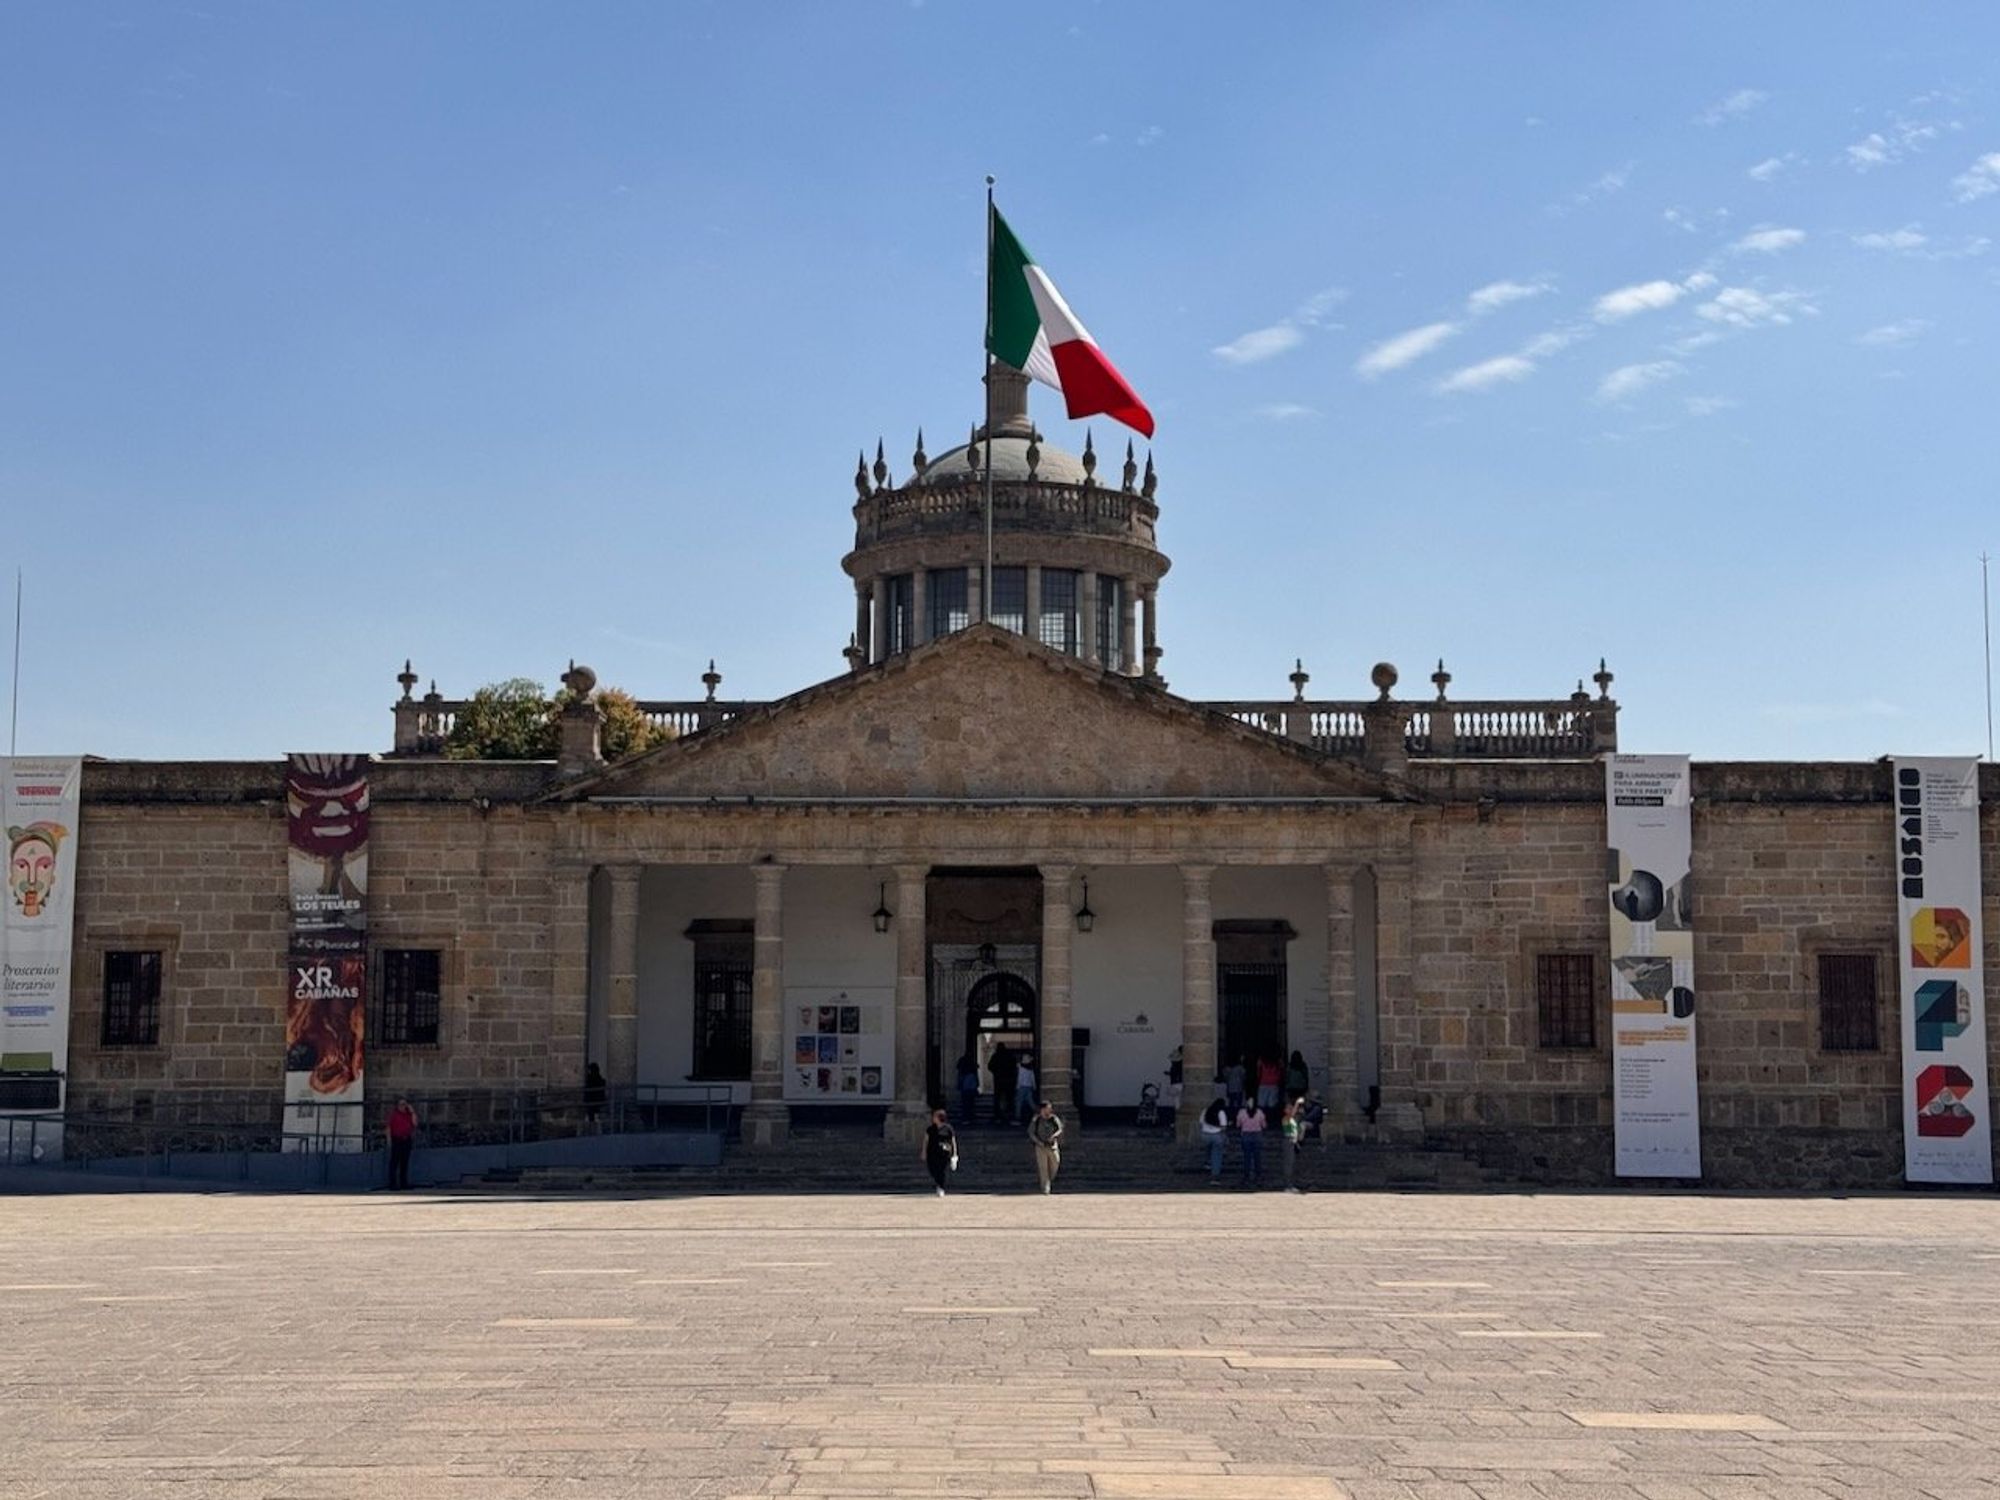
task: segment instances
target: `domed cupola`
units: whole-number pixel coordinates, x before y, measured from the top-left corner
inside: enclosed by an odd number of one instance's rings
[[[856,540],[842,564],[856,586],[855,630],[846,655],[856,670],[984,619],[1115,672],[1158,680],[1156,586],[1171,564],[1156,546],[1156,473],[1149,453],[1142,468],[1129,442],[1115,484],[1100,476],[1093,438],[1077,456],[1042,442],[1026,411],[1028,376],[998,362],[990,367],[992,434],[975,427],[968,442],[930,457],[920,431],[908,481],[896,485],[879,441],[872,469],[864,453],[854,473]],[[990,451],[992,472],[989,549],[986,465]]]

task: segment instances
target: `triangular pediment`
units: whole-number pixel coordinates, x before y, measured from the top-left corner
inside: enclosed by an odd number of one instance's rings
[[[903,799],[1406,798],[1409,792],[1390,779],[1251,727],[1143,682],[1114,675],[990,625],[977,625],[879,665],[820,684],[593,775],[556,794],[565,799],[652,797],[890,798]]]

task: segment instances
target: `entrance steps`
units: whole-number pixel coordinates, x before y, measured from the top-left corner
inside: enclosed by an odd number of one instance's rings
[[[794,1128],[785,1147],[760,1152],[731,1143],[716,1166],[533,1167],[489,1173],[466,1186],[548,1193],[777,1194],[858,1194],[930,1192],[931,1183],[913,1145],[892,1147],[875,1134],[848,1130]],[[1065,1142],[1058,1192],[1219,1192],[1240,1187],[1240,1158],[1233,1141],[1226,1156],[1222,1188],[1209,1186],[1204,1151],[1172,1140],[1165,1131],[1108,1125],[1089,1127]],[[1472,1190],[1511,1185],[1514,1180],[1455,1147],[1409,1144],[1312,1142],[1301,1153],[1297,1182],[1306,1191]],[[1004,1128],[961,1131],[959,1167],[950,1179],[950,1192],[1031,1193],[1038,1189],[1032,1150],[1022,1130]],[[1282,1176],[1278,1151],[1267,1147],[1262,1186],[1275,1190]]]

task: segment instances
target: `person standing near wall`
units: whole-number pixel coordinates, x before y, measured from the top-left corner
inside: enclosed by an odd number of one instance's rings
[[[387,1119],[386,1130],[389,1158],[389,1174],[388,1187],[393,1190],[406,1190],[410,1187],[409,1172],[415,1136],[419,1123],[418,1116],[407,1099],[399,1096]]]
[[[1226,1102],[1218,1098],[1210,1101],[1203,1111],[1200,1122],[1201,1133],[1207,1156],[1210,1185],[1220,1185],[1230,1118]]]
[[[1261,1185],[1262,1148],[1268,1121],[1264,1111],[1254,1100],[1250,1100],[1236,1113],[1236,1122],[1243,1159],[1243,1186],[1253,1188]]]
[[[1051,1102],[1043,1099],[1029,1123],[1028,1133],[1034,1148],[1041,1191],[1045,1195],[1050,1193],[1060,1165],[1060,1140],[1064,1127],[1063,1121],[1055,1113]]]
[[[1242,1109],[1245,1096],[1246,1069],[1241,1058],[1230,1061],[1224,1072],[1225,1096],[1227,1106],[1232,1116]]]
[[[1259,1107],[1266,1111],[1275,1111],[1281,1103],[1282,1067],[1276,1058],[1259,1054],[1256,1064],[1256,1101]]]
[[[957,1161],[957,1150],[955,1133],[943,1108],[933,1109],[918,1156],[925,1164],[935,1185],[936,1196],[946,1196],[946,1182]]]
[[[1014,1116],[1025,1120],[1031,1119],[1034,1112],[1039,1080],[1032,1056],[1023,1056],[1017,1072],[1014,1111]]]
[[[1013,1121],[1016,1097],[1016,1083],[1019,1064],[1018,1056],[1007,1043],[1003,1042],[994,1047],[989,1057],[988,1070],[993,1081],[993,1112],[995,1123]]]
[[[1297,1194],[1296,1177],[1297,1163],[1304,1125],[1303,1116],[1305,1102],[1302,1097],[1296,1103],[1284,1105],[1281,1121],[1282,1178],[1284,1191]]]
[[[1294,1049],[1287,1065],[1284,1082],[1284,1097],[1293,1100],[1300,1100],[1310,1092],[1310,1071],[1301,1052]]]

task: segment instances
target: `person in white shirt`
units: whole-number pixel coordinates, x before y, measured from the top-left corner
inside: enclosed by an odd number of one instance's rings
[[[1015,1102],[1015,1116],[1022,1119],[1030,1119],[1034,1116],[1038,1077],[1032,1058],[1024,1056],[1021,1061],[1016,1079]]]

